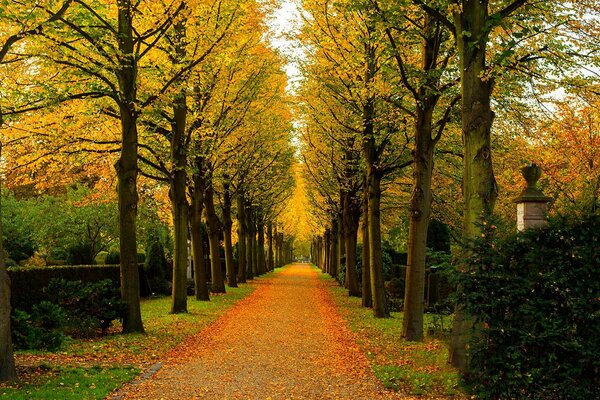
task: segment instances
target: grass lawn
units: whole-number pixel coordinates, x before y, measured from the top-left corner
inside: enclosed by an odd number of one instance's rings
[[[132,380],[143,370],[162,359],[166,353],[187,338],[196,334],[253,291],[255,287],[251,284],[241,284],[239,288],[227,288],[227,294],[211,296],[211,301],[207,302],[196,301],[192,296],[188,298],[188,314],[170,314],[171,297],[164,297],[142,300],[142,313],[146,334],[119,335],[120,326],[115,326],[109,335],[92,339],[68,340],[58,352],[20,351],[16,354],[19,375],[19,379],[16,383],[0,385],[0,399],[103,399],[111,392],[123,384]],[[272,274],[268,274],[256,280],[264,279]]]
[[[451,326],[451,318],[426,314],[425,319],[425,330],[432,328],[435,335],[427,336],[423,342],[408,342],[401,337],[403,313],[392,313],[391,318],[381,319],[374,318],[371,309],[366,309],[361,306],[361,299],[348,296],[347,291],[332,278],[318,270],[320,277],[328,287],[341,313],[357,336],[358,343],[370,360],[376,377],[381,380],[385,387],[406,395],[428,398],[467,398],[460,386],[458,372],[446,362],[448,355],[447,336],[438,332],[442,322],[445,328]]]

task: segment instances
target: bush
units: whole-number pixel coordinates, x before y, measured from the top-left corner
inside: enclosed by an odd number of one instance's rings
[[[393,278],[385,284],[389,310],[397,312],[403,310],[405,289],[405,277],[401,278]]]
[[[435,219],[431,219],[428,225],[427,242],[427,247],[431,249],[436,252],[450,252],[451,245],[450,238],[450,230],[448,226],[444,223]]]
[[[106,255],[105,260],[105,262],[103,262],[107,265],[115,265],[120,264],[120,253],[118,252],[110,252]]]
[[[470,347],[470,363],[465,378],[473,391],[482,399],[585,399],[600,398],[600,248],[600,216],[592,216],[580,222],[573,222],[563,218],[552,221],[547,228],[530,230],[501,240],[496,239],[494,225],[484,224],[482,237],[471,245],[470,258],[465,266],[466,273],[460,275],[461,297],[467,311],[481,326],[481,332],[475,336]]]
[[[93,256],[94,250],[92,245],[88,243],[82,243],[73,245],[68,249],[67,254],[66,263],[69,265],[91,265],[95,263],[94,257]]]
[[[392,277],[392,272],[393,268],[392,263],[392,253],[395,251],[389,247],[385,245],[382,248],[382,257],[384,280],[389,281]],[[356,264],[358,276],[360,281],[362,281],[362,248],[363,244],[358,244],[357,247],[356,260],[357,264]]]
[[[167,293],[168,287],[166,277],[166,259],[163,244],[158,240],[153,240],[150,245],[147,252],[148,255],[145,262],[144,269],[147,275],[149,283],[153,292],[156,293]]]
[[[61,307],[49,302],[45,301],[33,307],[31,315],[24,311],[18,310],[14,310],[11,316],[13,343],[17,349],[50,350],[56,350],[61,346],[66,336],[61,332],[65,319],[65,312]]]
[[[127,306],[120,299],[120,294],[118,289],[110,279],[85,284],[81,281],[67,281],[63,279],[53,279],[45,290],[52,302],[64,308],[67,314],[66,325],[77,336],[91,336],[95,334],[97,328],[101,328],[103,336],[114,320],[123,318]]]

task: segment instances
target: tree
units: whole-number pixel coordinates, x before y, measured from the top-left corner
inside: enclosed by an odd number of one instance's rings
[[[48,10],[48,13],[39,13],[39,8],[28,5],[24,7],[14,7],[3,16],[8,18],[1,18],[2,25],[9,20],[9,27],[4,35],[0,35],[0,66],[11,61],[9,53],[14,45],[27,37],[40,34],[46,25],[55,21],[63,15],[71,4],[70,0],[66,0],[57,11]],[[4,255],[2,228],[2,205],[0,196],[0,327],[0,381],[7,381],[14,380],[16,376],[12,345],[10,315],[11,311],[10,300],[10,279],[7,272]],[[2,105],[0,103],[0,129],[4,122]],[[0,140],[0,160],[2,157],[3,144]],[[2,187],[2,178],[0,174],[0,194]],[[21,21],[27,22],[22,25]]]
[[[555,28],[563,25],[572,18],[573,10],[590,9],[585,2],[580,5],[554,3],[542,4],[528,0],[515,0],[498,4],[489,1],[467,0],[448,0],[439,8],[422,0],[412,0],[433,18],[446,26],[453,34],[458,57],[461,82],[461,111],[463,146],[463,194],[464,198],[463,227],[463,238],[473,238],[479,234],[482,224],[493,212],[498,192],[492,161],[491,135],[494,116],[491,106],[493,91],[502,71],[512,70],[531,76],[541,76],[534,71],[540,66],[549,70],[556,66],[557,75],[564,75],[569,61],[581,56],[589,62],[590,58],[579,52],[586,47],[571,38],[581,36],[577,33],[561,40]],[[465,368],[467,360],[466,346],[472,321],[465,317],[462,308],[458,304],[453,330],[450,357],[451,363],[461,369]],[[567,26],[574,24],[567,22]]]

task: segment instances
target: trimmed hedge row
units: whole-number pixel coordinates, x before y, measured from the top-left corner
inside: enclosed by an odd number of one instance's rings
[[[30,267],[19,267],[9,268],[8,271],[11,281],[11,302],[12,308],[27,311],[32,310],[33,306],[48,299],[44,290],[52,279],[62,279],[71,281],[94,282],[109,279],[118,287],[120,280],[120,269],[118,265],[84,265],[82,266],[67,266],[45,267],[34,268]],[[140,278],[141,296],[145,297],[150,295],[150,291],[147,278],[142,265],[139,266]]]

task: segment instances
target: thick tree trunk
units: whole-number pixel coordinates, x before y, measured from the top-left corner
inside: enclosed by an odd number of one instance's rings
[[[207,283],[207,279],[204,250],[204,242],[202,225],[203,201],[204,203],[203,194],[204,189],[200,187],[201,183],[197,173],[194,176],[194,188],[191,189],[191,199],[192,197],[190,228],[192,242],[192,246],[194,267],[195,295],[197,300],[209,301],[209,293]]]
[[[273,225],[270,221],[268,224],[267,231],[267,243],[268,247],[267,262],[267,267],[268,271],[273,271],[274,269],[274,261],[273,240]]]
[[[267,267],[266,269],[265,254],[265,240],[264,223],[260,222],[258,224],[258,266],[259,274],[263,274],[266,273]]]
[[[228,286],[233,288],[238,287],[233,255],[232,236],[231,196],[228,183],[224,183],[223,208],[223,225],[224,247],[226,267]]]
[[[381,187],[380,189],[381,177],[375,172],[369,174],[369,242],[370,264],[370,274],[374,316],[378,318],[388,317],[389,313],[387,308],[383,273],[380,216]]]
[[[174,231],[173,271],[172,284],[172,298],[171,313],[177,313],[187,312],[187,277],[188,255],[188,216],[189,208],[186,191],[187,183],[187,159],[186,136],[186,125],[187,113],[186,92],[183,88],[175,99],[173,105],[172,137],[170,145],[171,149],[171,158],[173,165],[173,174],[170,184],[170,197],[172,208]],[[174,25],[176,36],[176,57],[181,62],[185,56],[185,28],[184,21],[179,21]]]
[[[427,232],[432,200],[431,185],[433,166],[433,154],[434,144],[431,138],[432,118],[433,108],[426,109],[424,105],[417,109],[414,158],[413,164],[414,184],[412,196],[410,202],[410,220],[408,244],[408,253],[404,307],[403,330],[403,337],[412,341],[423,341],[424,289],[425,283],[426,255]]]
[[[10,278],[7,271],[4,254],[3,241],[2,210],[2,177],[0,174],[0,382],[16,380],[16,372],[11,333],[11,297]],[[0,142],[0,161],[2,158],[2,145]]]
[[[488,38],[487,30],[490,23],[488,12],[488,1],[465,0],[461,12],[454,15],[455,32],[469,31],[470,36],[460,35],[457,40],[461,76],[463,153],[463,192],[464,198],[463,231],[465,238],[472,238],[480,234],[480,222],[492,214],[498,193],[493,168],[491,146],[491,129],[494,117],[490,104],[490,100],[494,81],[485,76],[486,66],[486,54]],[[464,314],[462,305],[458,304],[456,309],[452,332],[449,359],[452,365],[462,370],[466,369],[467,361],[466,347],[473,327],[473,321]],[[477,46],[471,45],[474,40],[478,42]]]
[[[238,281],[242,283],[246,282],[247,259],[246,252],[246,243],[247,229],[245,211],[245,200],[243,194],[240,189],[240,192],[237,197],[237,209],[238,231]]]
[[[362,251],[362,307],[371,308],[373,304],[372,299],[370,271],[369,232],[368,194],[368,186],[366,178],[365,181],[362,217],[362,243],[363,241]]]
[[[117,172],[118,184],[119,227],[120,237],[120,264],[121,294],[128,307],[123,322],[123,333],[144,332],[141,314],[140,301],[140,288],[137,255],[136,224],[138,197],[137,188],[138,152],[137,112],[135,108],[137,97],[136,89],[137,85],[137,63],[135,58],[132,19],[132,11],[133,7],[130,0],[118,0],[118,28],[119,68],[118,75],[120,96],[119,109],[121,124],[121,135],[122,147],[120,157],[115,166]]]
[[[220,254],[219,250],[220,246],[219,234],[220,234],[219,220],[215,210],[214,201],[214,193],[211,184],[207,184],[205,192],[204,200],[206,211],[206,215],[210,248],[211,270],[211,293],[225,293],[225,286],[223,276],[221,269]]]
[[[343,205],[343,218],[345,251],[346,261],[346,274],[347,278],[349,295],[359,297],[361,294],[356,266],[356,250],[358,226],[360,218],[360,206],[356,200],[355,194],[348,192],[344,192]]]

